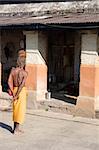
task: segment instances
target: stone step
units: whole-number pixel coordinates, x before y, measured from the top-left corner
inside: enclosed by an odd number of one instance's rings
[[[73,114],[75,109],[75,105],[67,103],[63,101],[51,98],[50,100],[33,101],[32,102],[32,97],[31,99],[28,99],[27,109],[43,109],[47,111],[52,110],[50,111],[65,113],[69,114]],[[12,108],[12,97],[10,96],[6,93],[2,93],[0,96],[0,110],[8,110]]]
[[[67,103],[63,101],[56,99],[52,98],[48,100],[47,99],[39,101],[33,101],[29,99],[28,98],[28,103],[27,108],[30,109],[43,109],[47,111],[60,112],[61,113],[72,114],[73,115],[75,111],[75,105],[73,104]]]
[[[0,110],[6,110],[11,109],[12,101],[12,97],[7,93],[6,92],[2,92],[0,96]]]
[[[51,98],[53,99],[42,101],[43,102],[39,102],[38,108],[42,109],[42,108],[46,110],[46,111],[50,111],[64,113],[72,115],[74,115],[75,111],[75,105],[73,104],[67,103],[63,101],[55,99]]]
[[[50,98],[52,99],[47,99],[39,101],[35,101],[31,98],[33,97],[29,97],[27,101],[27,109],[33,109],[31,110],[39,109],[37,110],[42,109],[48,111],[58,112],[67,114],[75,116],[76,114],[76,105],[74,104],[68,103],[58,99]],[[12,97],[7,94],[9,93],[2,92],[2,94],[0,96],[0,110],[4,110],[3,111],[7,110],[11,110],[12,108]],[[96,118],[98,118],[99,120],[99,111],[96,111]]]

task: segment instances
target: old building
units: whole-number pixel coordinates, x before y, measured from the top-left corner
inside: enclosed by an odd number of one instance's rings
[[[29,74],[27,82],[27,86],[28,90],[32,93],[34,99],[39,100],[45,99],[45,95],[48,90],[58,92],[62,90],[70,94],[78,96],[76,109],[78,114],[85,113],[85,117],[89,113],[91,117],[95,117],[95,111],[99,109],[99,81],[98,77],[99,71],[99,55],[98,57],[99,49],[99,4],[98,0],[91,0],[73,1],[75,0],[67,1],[44,2],[39,1],[19,0],[21,1],[15,0],[16,1],[1,0],[0,9],[0,69],[0,80],[1,82],[0,89],[5,91],[7,88],[7,81],[10,70],[12,66],[15,66],[18,52],[18,50],[22,48],[26,50],[26,68]]]

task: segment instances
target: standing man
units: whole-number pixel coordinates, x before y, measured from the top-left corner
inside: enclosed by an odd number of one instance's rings
[[[26,110],[26,89],[25,84],[27,76],[27,73],[24,68],[25,68],[25,58],[23,57],[18,57],[17,61],[17,65],[16,68],[12,68],[10,75],[9,74],[8,84],[13,97],[13,118],[14,126],[13,133],[15,134],[21,132],[23,132],[19,129],[19,125],[23,123],[24,121],[24,117]]]

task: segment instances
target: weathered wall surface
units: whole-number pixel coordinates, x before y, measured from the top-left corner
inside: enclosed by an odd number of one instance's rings
[[[42,3],[38,3],[22,4],[10,4],[0,5],[0,14],[2,15],[6,14],[4,15],[13,15],[11,16],[18,15],[29,15],[27,14],[35,16],[39,15],[43,15],[48,14],[46,15],[53,14],[64,14],[72,12],[76,12],[80,13],[81,11],[81,13],[86,12],[99,12],[99,1],[97,0],[89,0],[87,1],[81,1],[77,2],[79,1],[63,2],[58,2]]]
[[[1,56],[2,70],[2,81],[3,87],[6,82],[7,82],[10,69],[16,65],[16,63],[18,51],[20,47],[20,40],[24,39],[23,38],[22,32],[21,31],[11,30],[7,31],[9,30],[3,30],[1,33],[2,37],[1,35],[1,54],[2,52]],[[9,49],[8,53],[8,57],[5,52],[5,47],[7,47]]]
[[[88,34],[82,34],[82,39],[81,44],[82,50],[81,48],[82,52],[81,57],[81,63],[84,64],[90,65],[88,64],[94,65],[95,63],[95,61],[98,55],[97,50],[97,34],[93,32],[94,33]]]
[[[1,37],[2,45],[2,58],[1,56],[2,60],[2,63],[5,64],[5,69],[7,69],[11,67],[11,65],[15,65],[16,64],[17,54],[20,47],[20,40],[23,39],[23,36],[21,31],[10,30],[10,31],[5,30],[3,31],[2,32],[2,39]],[[4,48],[7,46],[10,50],[11,51],[9,55],[8,60],[7,59],[5,55]],[[10,61],[11,60],[11,62],[7,62]]]

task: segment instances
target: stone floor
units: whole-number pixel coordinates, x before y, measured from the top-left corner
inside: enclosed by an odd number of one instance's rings
[[[0,112],[0,150],[99,150],[99,120],[95,119],[91,119],[78,117],[73,117],[72,115],[68,115],[60,113],[56,113],[49,111],[40,110],[36,110],[28,109],[26,115],[26,120],[24,124],[24,125],[20,127],[25,131],[24,134],[20,135],[13,135],[10,131],[13,124],[12,121],[12,112],[4,111]]]

